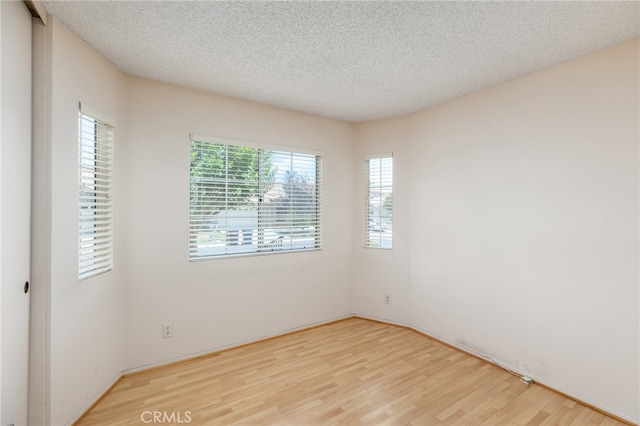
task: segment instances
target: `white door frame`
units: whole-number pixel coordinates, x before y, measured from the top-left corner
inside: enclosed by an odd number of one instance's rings
[[[33,18],[33,46],[32,107],[33,111],[32,128],[32,204],[31,277],[32,281],[31,308],[29,387],[29,410],[28,419],[30,425],[50,425],[50,315],[51,203],[51,146],[50,142],[51,116],[50,106],[51,92],[51,47],[50,29],[47,25],[47,14],[39,2],[26,2],[35,4],[30,8],[33,15],[37,12],[38,16]],[[36,10],[37,5],[42,8]]]
[[[23,2],[0,2],[0,105],[0,237],[0,421],[1,425],[26,425],[28,418],[29,338],[30,309],[31,167],[31,132],[32,122],[31,97],[32,83],[31,78],[32,56],[32,18],[30,12]]]

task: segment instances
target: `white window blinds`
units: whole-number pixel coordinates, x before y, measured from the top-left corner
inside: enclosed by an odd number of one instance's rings
[[[319,249],[321,245],[321,209],[320,205],[321,183],[321,157],[316,155],[197,140],[193,136],[190,145],[190,204],[189,259],[195,260],[222,256]]]
[[[392,249],[393,221],[393,158],[390,154],[382,156],[369,158],[365,159],[365,206],[366,212],[365,241],[364,246],[370,248]]]
[[[113,206],[112,201],[113,157],[114,128],[105,122],[95,118],[92,111],[87,112],[87,106],[81,106],[79,117],[79,183],[78,274],[80,280],[112,270],[113,260]]]

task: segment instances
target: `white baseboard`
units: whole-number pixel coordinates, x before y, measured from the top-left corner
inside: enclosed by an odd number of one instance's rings
[[[148,370],[153,368],[157,368],[176,363],[217,353],[218,352],[232,349],[250,344],[283,336],[289,334],[306,330],[318,327],[346,319],[354,317],[354,314],[348,314],[330,320],[307,324],[289,329],[270,335],[260,336],[254,339],[236,342],[231,344],[207,349],[202,351],[192,353],[182,356],[171,358],[157,362],[127,369],[122,371],[122,376],[126,376]]]
[[[72,420],[68,425],[73,425],[83,418],[93,407],[97,403],[108,394],[108,393],[123,376],[122,373],[119,373],[104,387],[100,390],[97,396],[90,401],[76,414]]]

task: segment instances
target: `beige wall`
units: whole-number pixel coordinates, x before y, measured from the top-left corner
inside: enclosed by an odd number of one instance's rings
[[[408,324],[411,318],[408,308],[410,302],[409,281],[409,270],[410,260],[409,243],[411,234],[410,221],[410,177],[412,154],[409,144],[411,137],[411,117],[402,117],[354,125],[354,162],[352,166],[355,178],[355,187],[354,198],[358,202],[352,219],[355,232],[352,242],[353,252],[353,265],[354,311],[365,316]],[[365,230],[365,156],[379,153],[392,153],[394,173],[393,250],[387,250],[364,248]],[[390,295],[391,304],[384,304],[384,295]]]
[[[50,275],[48,284],[50,288],[50,423],[56,425],[66,424],[77,416],[118,377],[123,368],[124,346],[124,302],[123,298],[124,274],[122,250],[125,236],[121,225],[124,214],[120,201],[124,187],[122,177],[125,111],[125,79],[123,74],[56,20],[51,19],[48,28],[51,44],[51,132],[50,137],[51,171],[50,188],[51,200]],[[114,118],[116,127],[114,209],[115,255],[113,271],[80,282],[77,277],[77,188],[78,102],[86,103],[94,109]]]
[[[435,336],[488,357],[580,399],[628,419],[638,422],[639,331],[638,284],[639,259],[638,238],[639,44],[636,40],[473,94],[408,117],[358,125],[354,167],[359,167],[358,156],[381,147],[398,153],[396,223],[399,228],[394,243],[400,250],[409,247],[406,262],[399,261],[399,253],[371,253],[362,249],[356,250],[354,303],[357,313],[408,323]],[[388,291],[400,306],[384,307],[381,291]],[[399,219],[409,217],[408,226]]]
[[[126,217],[123,232],[126,236],[126,369],[133,369],[272,335],[294,328],[338,318],[352,313],[351,268],[350,257],[352,197],[352,130],[350,124],[187,89],[130,76],[127,81],[127,129],[125,153]],[[317,251],[188,262],[189,171],[189,133],[217,136],[317,151],[323,155],[323,250]],[[174,324],[174,337],[161,339],[161,325],[167,323]]]

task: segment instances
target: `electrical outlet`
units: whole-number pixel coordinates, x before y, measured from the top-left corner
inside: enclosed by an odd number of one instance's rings
[[[387,304],[391,304],[391,299],[390,295],[386,294],[384,296],[384,303]]]
[[[164,338],[168,338],[173,336],[173,325],[171,324],[167,324],[169,325],[163,325],[162,328],[162,337]]]

